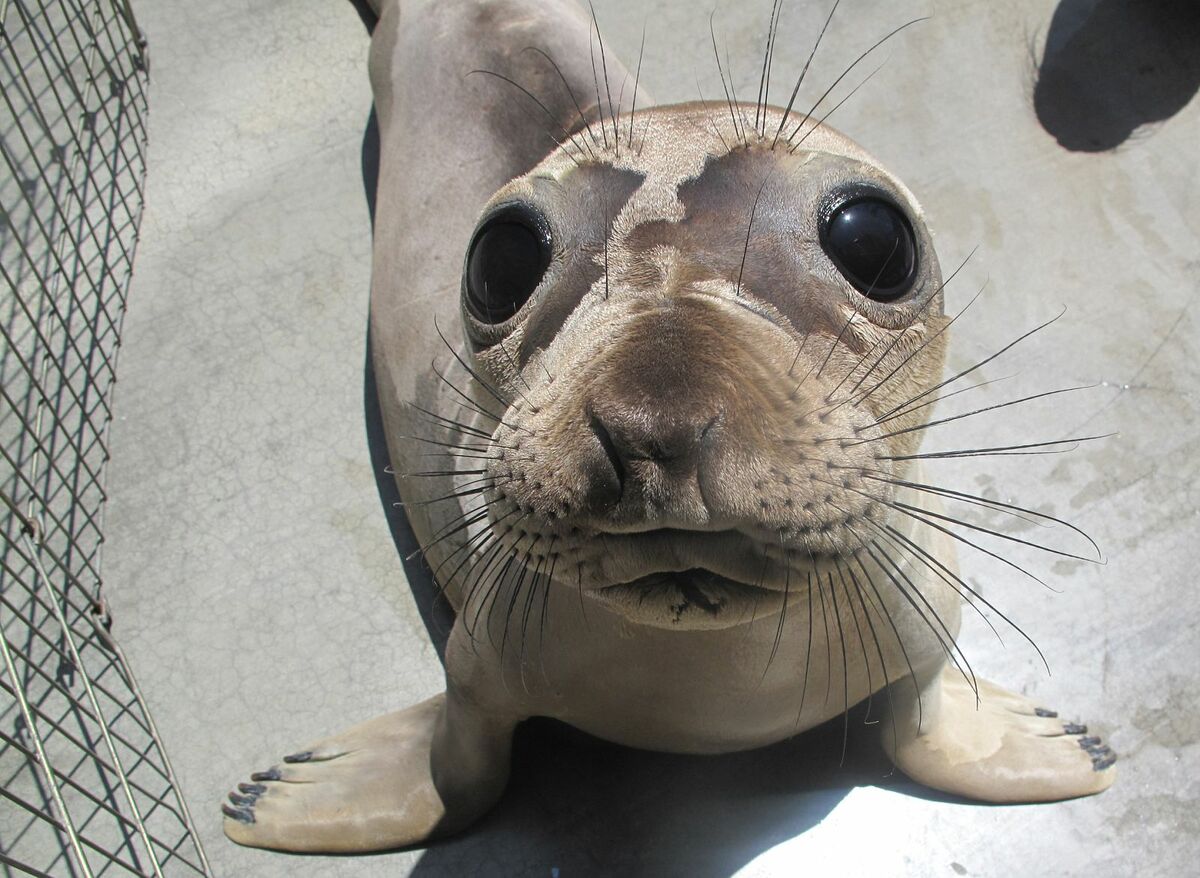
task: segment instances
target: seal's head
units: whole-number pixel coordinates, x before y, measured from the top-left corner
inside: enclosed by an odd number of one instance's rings
[[[469,245],[462,282],[462,316],[480,383],[504,398],[507,409],[488,439],[489,526],[519,562],[605,603],[638,623],[683,629],[732,626],[780,608],[788,589],[836,569],[888,527],[888,505],[928,410],[911,400],[937,380],[944,357],[942,282],[929,233],[913,195],[855,143],[827,127],[816,127],[796,144],[771,137],[784,113],[769,109],[759,137],[720,131],[716,106],[695,104],[640,111],[634,136],[610,129],[602,143],[582,132],[490,199]]]

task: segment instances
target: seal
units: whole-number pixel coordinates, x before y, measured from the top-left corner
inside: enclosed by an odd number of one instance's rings
[[[1046,802],[1099,792],[1113,782],[1115,755],[1085,729],[975,676],[956,642],[962,604],[983,600],[958,574],[953,551],[961,538],[939,501],[970,496],[927,484],[919,450],[942,380],[947,331],[941,271],[921,209],[910,191],[858,145],[811,114],[758,101],[652,106],[633,73],[606,52],[591,19],[567,0],[379,2],[370,63],[381,141],[371,302],[374,366],[391,457],[414,534],[457,617],[445,648],[446,692],[303,748],[238,787],[224,807],[226,835],[241,844],[295,851],[373,851],[418,844],[463,829],[494,805],[507,783],[513,729],[528,716],[549,716],[621,745],[683,753],[722,753],[773,744],[835,717],[874,694],[885,704],[882,745],[903,773],[938,790],[989,802]]]

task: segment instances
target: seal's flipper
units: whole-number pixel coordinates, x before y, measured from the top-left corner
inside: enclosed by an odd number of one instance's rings
[[[1060,719],[1056,713],[984,680],[978,680],[979,697],[957,669],[947,666],[921,693],[920,711],[911,681],[895,684],[892,695],[896,730],[888,719],[882,723],[884,744],[897,767],[914,780],[935,789],[976,800],[1000,803],[1025,803],[1055,801],[1098,793],[1108,788],[1114,781],[1116,754],[1097,737],[1088,735],[1086,726]]]
[[[248,846],[312,853],[368,852],[409,846],[456,831],[486,812],[500,795],[507,781],[513,724],[476,716],[464,716],[462,706],[441,694],[405,710],[378,717],[297,752],[270,769],[252,775],[249,783],[240,784],[223,807],[225,834],[234,841]]]

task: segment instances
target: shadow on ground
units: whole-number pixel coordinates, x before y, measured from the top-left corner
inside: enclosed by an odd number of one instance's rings
[[[1140,127],[1169,119],[1186,105],[1200,87],[1200,4],[1192,0],[1062,0],[1052,18],[1032,90],[1036,115],[1043,128],[1069,151],[1104,152],[1120,146]]]

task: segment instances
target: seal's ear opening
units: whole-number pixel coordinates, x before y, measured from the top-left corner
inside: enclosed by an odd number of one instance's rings
[[[834,202],[820,224],[820,244],[842,275],[860,292],[874,301],[889,302],[897,300],[911,290],[917,277],[917,247],[912,225],[902,209],[886,194],[871,190],[856,193]]]
[[[549,225],[543,214],[530,204],[513,203],[502,206],[484,219],[474,235],[467,255],[464,282],[464,298],[468,310],[477,320],[490,325],[502,323],[516,314],[536,289],[550,264],[552,252],[552,241]]]

